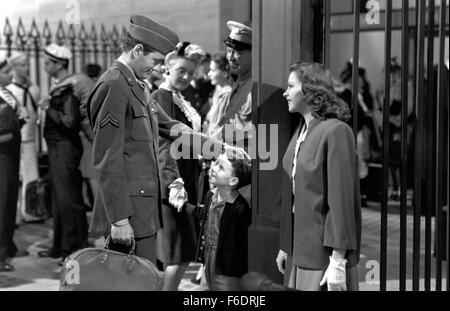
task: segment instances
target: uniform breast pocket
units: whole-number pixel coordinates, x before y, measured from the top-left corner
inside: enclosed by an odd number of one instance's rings
[[[131,133],[130,135],[133,140],[144,141],[151,141],[153,138],[150,122],[149,115],[146,108],[142,106],[143,107],[138,107],[132,106],[133,114],[132,124],[131,129]]]

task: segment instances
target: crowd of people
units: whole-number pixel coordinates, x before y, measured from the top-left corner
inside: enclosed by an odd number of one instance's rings
[[[67,47],[52,43],[45,48],[44,70],[53,80],[48,96],[41,96],[39,88],[30,81],[28,59],[25,53],[16,53],[0,63],[0,272],[14,271],[11,259],[27,253],[17,250],[13,240],[17,213],[23,222],[42,221],[42,215],[30,215],[29,184],[40,180],[38,165],[42,122],[47,147],[53,223],[53,246],[38,253],[42,257],[60,258],[60,264],[72,253],[88,246],[88,232],[111,238],[110,249],[126,252],[134,238],[136,255],[148,259],[164,271],[164,290],[177,290],[189,263],[195,261],[203,263],[198,275],[210,290],[237,290],[240,277],[247,273],[248,229],[251,223],[251,162],[246,152],[253,138],[250,129],[252,112],[251,81],[252,28],[241,23],[229,21],[230,34],[224,42],[226,51],[211,55],[194,43],[180,41],[175,32],[142,16],[132,16],[127,37],[122,41],[122,53],[105,73],[97,64],[87,64],[82,73],[71,74],[68,69],[73,56]],[[381,137],[380,108],[373,96],[364,69],[359,69],[358,120],[356,143],[352,131],[352,63],[348,62],[337,83],[327,67],[314,63],[296,63],[291,66],[285,95],[288,111],[302,116],[283,160],[284,175],[282,193],[279,254],[274,261],[289,287],[304,290],[319,290],[327,285],[328,290],[358,290],[357,265],[359,258],[361,223],[359,180],[368,177],[367,161],[378,160],[382,144]],[[398,142],[398,64],[392,61],[391,143]],[[392,148],[393,196],[398,195],[396,148]],[[173,142],[180,139],[189,156],[180,158],[174,157]],[[92,210],[90,230],[87,215]],[[200,146],[189,142],[198,139]]]

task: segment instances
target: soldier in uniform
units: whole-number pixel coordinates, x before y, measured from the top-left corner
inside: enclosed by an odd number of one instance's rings
[[[251,88],[252,86],[251,76],[252,62],[252,28],[240,23],[233,21],[228,21],[227,25],[230,30],[229,36],[224,42],[226,46],[226,56],[230,66],[230,72],[238,77],[232,88],[228,104],[225,109],[225,113],[222,119],[219,123],[219,126],[224,126],[223,133],[223,141],[243,148],[248,151],[252,143],[252,116],[251,118],[252,108]],[[239,191],[251,206],[251,185],[247,185],[239,189]]]
[[[187,126],[170,118],[159,105],[152,99],[147,85],[143,80],[147,78],[159,61],[163,62],[165,54],[175,49],[179,39],[173,31],[145,17],[135,15],[130,18],[130,27],[127,37],[122,43],[122,54],[99,79],[88,101],[88,113],[94,133],[93,152],[93,164],[99,183],[99,190],[94,205],[90,232],[111,235],[110,248],[127,252],[134,238],[136,255],[156,262],[156,233],[163,226],[161,214],[161,190],[162,168],[158,158],[159,136],[172,140],[180,138],[172,134],[189,134],[188,138],[201,140],[200,149],[207,141],[218,156],[223,146],[221,142],[207,139],[203,134],[195,133]]]
[[[46,113],[46,118],[44,130],[44,134],[48,147],[50,174],[50,180],[52,192],[53,222],[54,235],[52,249],[48,251],[41,251],[38,255],[55,258],[63,257],[63,259],[75,251],[88,246],[88,228],[86,216],[86,207],[83,202],[82,191],[82,179],[79,167],[82,151],[82,144],[79,135],[81,120],[79,107],[80,103],[75,96],[72,83],[67,82],[72,78],[68,71],[69,60],[71,59],[71,52],[67,47],[58,45],[53,43],[45,48],[45,70],[52,77],[56,79],[50,90],[49,98],[44,99],[38,104]]]
[[[224,137],[225,142],[244,147],[247,151],[248,149],[252,134],[250,130],[251,122],[252,103],[251,94],[251,72],[252,60],[251,56],[252,40],[252,29],[240,23],[228,20],[227,25],[231,32],[228,37],[224,42],[226,46],[226,56],[230,66],[230,71],[238,77],[236,82],[233,84],[229,102],[225,110],[225,114],[221,123],[225,125],[229,124],[233,126],[225,126]]]

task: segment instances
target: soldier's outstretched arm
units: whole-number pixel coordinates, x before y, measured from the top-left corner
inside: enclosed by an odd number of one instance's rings
[[[98,86],[92,95],[90,104],[91,116],[96,116],[95,120],[91,120],[95,136],[93,144],[93,165],[99,181],[99,199],[103,201],[108,218],[111,223],[127,219],[133,214],[133,210],[127,187],[127,181],[124,163],[125,123],[128,106],[128,101],[122,85],[116,80],[108,80]]]
[[[206,142],[210,146],[209,150],[213,153],[213,151],[217,151],[214,155],[216,158],[219,155],[223,147],[224,147],[222,142],[216,139],[195,131],[183,123],[173,119],[165,113],[164,109],[154,100],[154,104],[158,107],[157,112],[159,131],[161,136],[173,142],[176,139],[181,139],[182,144],[191,149],[194,153],[199,154],[203,154],[204,149],[203,147]],[[190,144],[194,141],[199,141],[201,144]]]

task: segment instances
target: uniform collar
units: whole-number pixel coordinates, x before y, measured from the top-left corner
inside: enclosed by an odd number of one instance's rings
[[[239,81],[242,82],[243,82],[251,78],[252,71],[250,70],[252,69],[249,70],[241,75],[239,77]]]
[[[145,82],[139,80],[132,69],[128,64],[123,56],[121,55],[114,63],[115,67],[118,68],[125,77],[129,85],[132,86],[136,83],[143,88],[145,88]]]

